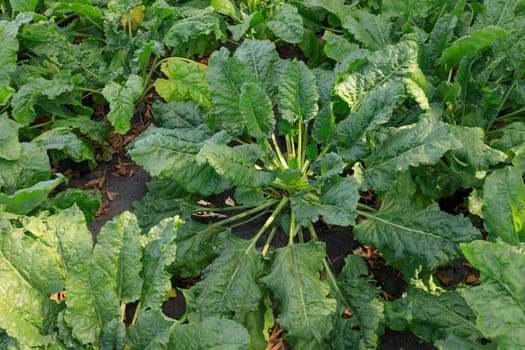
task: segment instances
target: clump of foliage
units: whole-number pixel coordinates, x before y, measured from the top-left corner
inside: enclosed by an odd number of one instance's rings
[[[525,267],[524,248],[524,104],[525,7],[521,1],[352,1],[202,1],[138,0],[10,1],[0,5],[0,266],[4,302],[0,307],[0,345],[10,348],[191,348],[265,349],[271,327],[277,322],[285,331],[285,340],[295,349],[375,349],[384,328],[408,329],[440,348],[516,348],[525,342],[525,293],[518,277]],[[110,125],[118,133],[128,132],[136,104],[153,86],[164,101],[153,104],[155,122],[128,147],[128,153],[154,177],[143,200],[135,204],[135,214],[125,213],[105,225],[94,248],[84,220],[93,218],[100,202],[97,196],[73,189],[46,198],[66,178],[52,174],[50,162],[66,158],[95,165],[93,142],[104,143]],[[325,224],[352,227],[355,239],[379,249],[388,264],[402,271],[408,286],[406,298],[390,301],[381,300],[361,256],[348,255],[342,272],[332,271],[316,229]],[[443,265],[462,256],[481,272],[481,286],[447,290],[433,283],[433,273]],[[179,322],[161,314],[162,302],[171,295],[171,276],[202,278],[184,293],[188,310]],[[444,212],[437,202],[459,191],[468,192],[468,217]],[[199,200],[231,190],[235,205],[215,208],[199,205]],[[283,51],[296,44],[307,60],[281,59],[275,46]],[[262,221],[247,240],[231,233],[237,226]],[[93,121],[93,104],[109,103],[107,121]],[[378,205],[372,208],[360,201],[363,191],[376,195]],[[213,212],[218,220],[205,224],[196,220],[196,213]],[[206,65],[191,59],[210,54]],[[486,240],[472,223],[483,224]],[[218,48],[227,39],[234,49]],[[152,80],[158,67],[164,76]],[[285,234],[285,245],[275,243]]]

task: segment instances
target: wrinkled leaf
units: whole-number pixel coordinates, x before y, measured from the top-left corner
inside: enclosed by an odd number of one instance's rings
[[[245,328],[232,320],[224,319],[209,318],[198,323],[191,323],[177,326],[172,331],[168,345],[168,349],[179,350],[199,350],[203,349],[226,350],[245,350],[249,348],[250,338],[248,333]]]
[[[275,35],[284,41],[290,43],[298,43],[302,40],[304,31],[302,18],[299,14],[297,8],[287,3],[283,3],[274,9],[274,10],[267,24],[270,29]]]
[[[27,214],[46,200],[51,191],[52,191],[60,184],[67,181],[65,177],[62,174],[58,173],[56,179],[52,180],[38,182],[33,186],[15,191],[14,193],[9,195],[0,192],[0,205],[5,206],[6,211],[17,214]]]
[[[434,122],[429,118],[422,118],[418,123],[403,127],[395,130],[378,145],[375,148],[373,152],[365,161],[366,166],[365,175],[366,179],[373,188],[377,190],[386,190],[398,172],[405,171],[411,166],[416,167],[423,164],[435,164],[443,155],[447,151],[460,148],[462,146],[458,139],[456,139],[450,129],[443,122]]]
[[[190,320],[201,320],[208,317],[227,318],[232,319],[242,324],[246,315],[257,310],[262,297],[261,287],[257,282],[263,271],[263,262],[262,255],[255,248],[255,242],[251,240],[244,240],[227,233],[223,239],[218,249],[219,256],[203,273],[203,279],[185,293]]]
[[[125,134],[130,128],[130,123],[135,111],[135,102],[141,95],[143,91],[143,79],[137,75],[131,74],[126,82],[124,86],[113,81],[108,83],[104,88],[102,92],[103,96],[110,103],[110,111],[108,115],[109,120],[115,128],[116,133]]]
[[[157,91],[167,102],[176,101],[193,101],[201,105],[205,111],[212,107],[211,100],[208,90],[208,85],[205,76],[205,69],[202,65],[192,61],[189,62],[173,58],[164,62],[161,66],[161,70],[169,79],[157,79],[154,84]]]
[[[9,161],[16,160],[20,157],[21,153],[21,147],[20,143],[18,139],[18,129],[22,126],[9,118],[6,113],[0,114],[0,158],[4,159]]]
[[[251,67],[257,81],[270,93],[273,88],[276,71],[275,66],[279,59],[275,46],[273,43],[267,40],[244,40],[240,46],[235,51],[234,56],[241,62]]]
[[[450,69],[460,62],[461,59],[465,56],[472,56],[489,46],[495,41],[502,38],[509,33],[503,29],[493,25],[474,31],[469,35],[458,39],[449,47],[444,50],[438,63],[444,65],[449,69]]]
[[[373,286],[373,280],[368,274],[368,269],[364,260],[360,257],[356,255],[348,255],[345,259],[345,266],[337,278],[337,282],[340,295],[343,299],[339,300],[338,312],[335,316],[335,322],[330,343],[334,349],[342,350],[345,349],[376,349],[379,341],[379,335],[382,331],[383,311],[383,303],[377,298],[379,294],[379,289]],[[351,311],[351,317],[343,317],[344,311]]]
[[[411,276],[417,267],[422,267],[424,272],[432,272],[440,266],[452,260],[461,256],[459,243],[478,239],[482,234],[465,218],[461,216],[454,216],[441,211],[437,205],[432,205],[422,210],[417,210],[394,206],[380,211],[374,214],[366,214],[368,219],[361,222],[354,228],[355,237],[361,242],[377,247],[383,254],[387,262],[393,266],[403,270],[406,276]]]
[[[317,101],[319,96],[315,77],[303,62],[295,60],[288,63],[281,74],[279,88],[279,110],[281,118],[292,123],[299,119],[305,122],[315,117],[318,112],[318,108]]]
[[[279,306],[279,314],[277,321],[291,339],[314,340],[320,342],[331,333],[332,325],[331,321],[336,309],[336,301],[328,296],[330,288],[326,282],[320,280],[319,276],[325,256],[325,249],[324,244],[312,241],[304,244],[296,244],[276,249],[271,256],[271,273],[259,280],[272,291],[273,295]]]
[[[142,258],[142,268],[141,275],[143,279],[143,285],[142,292],[139,299],[141,313],[150,308],[153,309],[159,308],[164,300],[165,294],[171,289],[171,285],[170,281],[171,275],[164,270],[174,261],[176,254],[176,247],[174,242],[178,228],[184,223],[177,217],[162,220],[157,226],[153,227],[145,237]]]
[[[276,123],[272,107],[272,103],[265,90],[260,84],[253,82],[245,83],[241,88],[239,106],[240,112],[243,117],[247,133],[251,136],[257,139],[266,138],[270,138],[275,128]]]
[[[443,292],[438,295],[434,295],[416,288],[410,287],[406,298],[398,299],[385,304],[386,321],[392,329],[397,330],[409,329],[416,334],[431,342],[441,339],[444,339],[452,335],[465,339],[469,339],[473,343],[480,345],[483,337],[475,325],[476,316],[461,295],[453,291],[449,292]]]
[[[525,188],[520,171],[513,167],[508,167],[494,171],[487,179],[483,187],[483,205],[482,210],[484,221],[484,225],[488,232],[489,238],[494,241],[500,239],[510,244],[518,246],[520,243],[525,242]]]
[[[484,336],[497,342],[499,348],[513,349],[521,347],[525,342],[525,286],[521,278],[516,276],[522,276],[525,269],[525,256],[522,245],[518,248],[503,242],[492,243],[481,241],[477,241],[461,245],[462,250],[469,262],[476,268],[480,270],[480,277],[481,285],[460,291],[468,303],[477,314],[476,325]]]

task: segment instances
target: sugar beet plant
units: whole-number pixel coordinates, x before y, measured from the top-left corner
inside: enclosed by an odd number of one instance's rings
[[[187,225],[193,226],[193,233],[180,238],[182,266],[176,262],[171,271],[186,277],[198,273],[205,267],[202,280],[185,292],[189,320],[199,320],[211,315],[235,320],[249,330],[253,348],[264,347],[267,324],[273,324],[272,304],[276,311],[276,320],[286,331],[286,339],[297,349],[330,347],[345,348],[345,343],[374,348],[382,326],[382,304],[376,299],[377,291],[369,285],[359,257],[348,258],[347,265],[337,279],[327,263],[325,246],[317,237],[315,223],[322,219],[324,223],[354,227],[356,239],[380,248],[389,263],[401,269],[408,278],[427,277],[440,266],[461,256],[459,244],[479,238],[480,234],[467,219],[445,213],[437,205],[418,200],[409,170],[438,162],[448,152],[461,152],[463,146],[450,125],[443,123],[441,115],[430,108],[425,91],[425,79],[417,63],[417,44],[408,41],[373,52],[356,52],[337,68],[336,72],[309,68],[301,61],[280,59],[269,41],[246,41],[232,54],[224,48],[210,57],[207,69],[175,58],[164,65],[165,72],[192,71],[202,94],[188,97],[189,102],[173,102],[155,106],[161,126],[152,126],[127,149],[135,161],[166,184],[171,182],[174,192],[207,195],[233,189],[237,206],[215,210],[237,210],[236,214],[205,226],[191,221],[190,212],[215,209],[194,207],[185,200],[171,201],[171,209],[186,213]],[[249,240],[232,236],[231,227],[263,215],[266,219]],[[381,209],[377,210],[360,203],[360,191],[375,190],[382,199]],[[155,211],[167,203],[151,203],[146,197],[137,207],[137,211]],[[271,241],[280,227],[289,238],[285,246],[275,247]],[[174,98],[167,79],[158,93]],[[408,107],[418,110],[418,114],[406,115]],[[344,310],[351,310],[353,317],[343,318]]]

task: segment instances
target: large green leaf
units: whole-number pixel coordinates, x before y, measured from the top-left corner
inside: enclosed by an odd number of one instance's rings
[[[18,129],[22,126],[8,117],[6,113],[0,114],[0,158],[4,159],[9,161],[16,160],[20,157],[21,153],[21,146],[18,137]]]
[[[379,289],[373,286],[373,280],[368,274],[368,268],[365,262],[360,256],[354,255],[348,255],[345,259],[345,266],[337,278],[338,291],[335,295],[339,299],[338,312],[335,316],[334,328],[330,339],[330,343],[334,349],[340,350],[351,349],[376,349],[379,341],[379,334],[381,334],[383,318],[383,303],[377,298],[379,294]],[[343,314],[346,310],[351,312],[351,317],[344,317]]]
[[[109,322],[120,317],[120,305],[133,302],[139,299],[142,287],[142,280],[140,276],[141,264],[140,260],[141,254],[139,240],[141,233],[136,217],[128,212],[124,212],[105,224],[97,236],[97,243],[93,251],[92,263],[89,270],[94,295],[104,296],[102,307],[104,311],[103,318],[105,323]]]
[[[243,324],[247,315],[254,312],[258,309],[263,295],[257,280],[263,274],[263,261],[261,253],[255,250],[255,241],[241,239],[226,233],[218,249],[218,257],[203,273],[203,279],[187,291],[185,294],[190,320],[201,320],[208,317],[227,318],[232,319],[239,323]]]
[[[67,324],[72,330],[72,336],[84,344],[95,342],[103,326],[104,315],[105,295],[93,295],[93,286],[94,280],[90,278],[89,271],[93,245],[92,236],[87,227],[82,212],[74,206],[59,213],[48,223],[56,234],[62,259],[67,273],[65,287],[67,291],[66,304],[67,308],[64,317]]]
[[[407,20],[411,18],[416,16],[425,18],[428,14],[432,7],[433,3],[425,0],[392,0],[384,3],[382,7],[382,11],[385,15],[393,17],[397,17],[404,16]]]
[[[267,24],[270,29],[275,35],[284,41],[290,43],[299,43],[303,38],[304,29],[303,26],[303,19],[298,12],[296,7],[286,3],[282,3],[275,8]]]
[[[257,139],[266,138],[270,138],[272,133],[274,132],[276,122],[272,107],[272,103],[265,90],[259,83],[253,82],[248,82],[241,87],[239,106],[240,112],[243,117],[247,133],[251,136]]]
[[[405,88],[401,82],[393,82],[393,83],[376,88],[375,92],[364,97],[361,102],[361,106],[356,111],[351,113],[337,125],[337,135],[342,144],[341,146],[341,152],[344,158],[350,161],[354,161],[365,155],[363,152],[363,142],[367,133],[368,132],[375,129],[389,121],[394,111],[403,103],[407,96],[405,92]]]
[[[54,15],[58,13],[71,12],[84,16],[88,17],[96,21],[101,20],[102,16],[102,12],[99,8],[94,6],[90,3],[85,1],[79,0],[70,0],[67,2],[57,2],[50,6],[46,12],[46,14],[52,14]]]
[[[30,142],[37,144],[41,149],[59,151],[66,157],[70,158],[76,162],[81,162],[87,160],[94,166],[96,165],[94,152],[92,147],[88,141],[71,132],[69,128],[54,128],[41,134]]]
[[[142,292],[139,299],[141,312],[151,309],[159,308],[164,300],[166,294],[171,288],[170,275],[165,269],[174,261],[176,254],[176,246],[174,242],[178,228],[184,223],[177,217],[162,220],[157,226],[151,229],[145,238],[143,243],[142,266],[141,276],[143,280],[143,285]]]
[[[453,291],[449,292],[443,292],[437,295],[434,295],[411,286],[408,290],[407,297],[390,302],[385,303],[385,308],[386,322],[393,330],[402,330],[409,329],[416,334],[422,337],[427,341],[435,341],[446,338],[452,335],[460,338],[467,339],[471,342],[480,346],[483,337],[475,325],[476,316],[459,293]]]
[[[39,224],[29,229],[16,228],[6,221],[0,221],[0,276],[1,280],[0,287],[2,295],[0,303],[0,328],[5,329],[10,336],[17,338],[21,345],[25,347],[40,346],[53,343],[52,337],[45,335],[45,324],[50,321],[45,319],[51,317],[46,310],[53,311],[55,302],[49,299],[49,294],[59,292],[64,286],[65,271],[59,256],[54,246],[46,243],[49,234],[53,234],[45,229],[46,218],[36,219]]]
[[[477,320],[476,324],[485,337],[495,341],[500,349],[518,349],[525,343],[525,285],[522,278],[525,267],[525,254],[522,246],[516,247],[503,242],[492,243],[481,241],[476,241],[460,246],[465,256],[474,267],[480,270],[481,286],[466,289],[461,292],[469,304],[477,314]]]
[[[346,57],[353,51],[357,50],[359,47],[358,45],[350,42],[347,39],[340,35],[337,35],[329,31],[326,31],[323,36],[323,40],[325,41],[325,45],[323,47],[324,52],[328,57],[333,59],[337,62],[343,62]]]
[[[17,39],[17,35],[20,25],[31,21],[33,14],[29,13],[21,13],[12,21],[0,20],[0,41],[2,44],[2,49],[0,53],[0,85],[8,85],[15,70],[17,65],[17,55],[19,47],[19,43]]]
[[[248,65],[239,61],[236,57],[231,57],[227,49],[223,48],[213,53],[209,60],[207,74],[208,84],[214,106],[214,111],[220,124],[232,135],[237,135],[242,133],[244,128],[243,119],[240,110],[240,103],[241,87],[244,83],[255,80],[253,73]]]
[[[266,89],[268,93],[271,93],[275,82],[276,68],[275,66],[279,59],[276,49],[274,44],[268,40],[244,40],[240,46],[235,51],[234,56],[241,62],[251,67],[257,81]]]
[[[365,47],[372,50],[379,50],[392,43],[392,24],[387,17],[381,14],[373,14],[365,11],[353,9],[350,14],[344,17],[343,22],[343,27],[359,42]]]
[[[523,182],[520,169],[512,167],[507,167],[494,171],[486,180],[483,189],[483,204],[482,211],[484,219],[484,225],[487,230],[491,240],[496,240],[500,239],[516,246],[525,241],[525,186]]]
[[[313,118],[317,115],[318,109],[317,101],[319,96],[315,77],[303,62],[295,60],[288,63],[281,74],[279,88],[279,112],[281,117],[291,123],[299,119],[304,122]]]
[[[50,163],[46,151],[33,144],[27,143],[21,143],[21,153],[19,158],[11,161],[0,158],[0,186],[4,192],[13,192],[19,189],[30,187],[41,181],[45,181],[49,179],[51,175]]]
[[[142,4],[142,0],[110,0],[108,4],[108,8],[120,14],[125,14],[127,13],[135,7],[136,7]]]
[[[209,130],[203,126],[193,129],[167,129],[151,126],[128,146],[128,152],[136,163],[144,167],[150,175],[176,180],[187,192],[195,192],[207,195],[214,193],[219,193],[230,187],[230,183],[218,175],[212,167],[206,163],[198,163],[196,157],[206,140],[228,142],[223,133],[215,137],[211,137]]]
[[[264,156],[262,148],[255,144],[247,144],[238,146],[233,148],[226,145],[216,144],[209,142],[202,147],[196,159],[202,163],[207,161],[219,175],[223,176],[227,180],[237,185],[241,185],[255,188],[270,184],[275,177],[271,172],[264,170],[258,170],[256,167],[256,161]]]
[[[467,219],[461,216],[454,216],[441,211],[437,205],[432,205],[422,210],[415,210],[395,204],[374,214],[367,214],[367,219],[356,225],[354,230],[355,236],[359,241],[376,247],[383,253],[387,262],[393,266],[403,270],[406,276],[411,276],[416,269],[422,267],[424,272],[432,272],[440,266],[462,255],[458,244],[480,238],[481,234]]]
[[[457,39],[451,46],[444,50],[438,63],[444,65],[449,69],[450,69],[460,62],[463,57],[476,55],[481,50],[491,45],[494,41],[500,39],[509,33],[500,27],[490,25],[479,30],[473,31],[470,35]]]
[[[157,79],[154,84],[157,91],[161,97],[168,102],[175,101],[193,101],[201,105],[204,110],[208,110],[212,107],[211,98],[208,89],[208,85],[206,79],[206,71],[204,66],[196,62],[182,60],[175,58],[170,58],[161,65],[161,70],[169,79]]]
[[[135,324],[128,328],[128,340],[133,349],[144,350],[161,348],[162,345],[168,343],[170,334],[173,328],[177,326],[177,322],[165,316],[161,310],[155,309],[148,310],[138,316]]]
[[[443,155],[447,151],[460,148],[462,145],[460,141],[456,139],[450,129],[443,122],[434,122],[429,118],[423,117],[418,123],[414,124],[394,130],[386,137],[382,139],[378,145],[374,148],[373,152],[365,161],[366,166],[365,175],[366,180],[371,187],[377,190],[386,190],[395,179],[398,172],[405,171],[411,166],[416,167],[423,164],[435,164]]]
[[[57,172],[57,176],[54,180],[42,181],[30,187],[18,190],[9,195],[0,192],[0,205],[5,206],[6,211],[17,214],[26,214],[30,212],[41,204],[47,199],[49,194],[60,184],[67,181],[65,177],[61,174]]]
[[[110,103],[110,111],[108,115],[109,120],[115,128],[116,133],[125,134],[130,128],[130,122],[134,114],[135,108],[135,103],[142,94],[143,90],[143,80],[139,75],[131,74],[124,85],[112,81],[107,84],[102,91],[103,96]]]
[[[457,25],[458,19],[456,16],[449,14],[445,14],[439,18],[438,18],[430,35],[429,40],[429,59],[432,60],[430,63],[433,67],[437,60],[442,54],[445,49],[448,48],[451,41],[454,36],[454,29]]]
[[[323,260],[325,256],[325,249],[324,244],[312,241],[305,244],[296,244],[276,249],[271,256],[271,272],[260,280],[265,285],[272,291],[273,295],[279,306],[279,314],[277,321],[283,329],[287,330],[287,335],[290,339],[322,342],[330,333],[332,329],[332,321],[336,308],[336,301],[328,296],[330,288],[326,282],[320,280],[319,274],[323,266]]]
[[[249,348],[250,338],[247,330],[232,320],[224,319],[208,318],[199,323],[191,323],[177,326],[172,331],[168,345],[168,349],[179,350],[199,350],[203,349],[224,350],[245,350]]]
[[[318,201],[312,201],[302,195],[292,196],[291,198],[292,210],[294,213],[298,224],[303,226],[307,225],[309,221],[314,222],[318,221],[320,215],[328,223],[336,225],[347,226],[353,224],[357,215],[356,209],[357,203],[360,197],[358,191],[359,185],[353,177],[336,178],[326,183],[322,189],[322,194]]]
[[[365,63],[356,67],[350,65],[348,69],[338,74],[337,80],[334,86],[334,93],[349,105],[351,111],[356,111],[360,106],[365,97],[373,101],[381,101],[381,96],[371,96],[372,94],[383,95],[387,86],[400,83],[408,87],[410,81],[416,86],[411,89],[418,87],[422,90],[425,84],[422,73],[417,64],[418,50],[417,44],[411,41],[405,41],[393,46],[387,46],[381,50],[375,52],[368,56]],[[421,100],[423,109],[427,109],[428,101]],[[400,94],[400,90],[396,90],[394,96]]]
[[[504,161],[507,157],[504,153],[485,144],[485,136],[483,130],[480,128],[476,128],[456,126],[451,130],[455,133],[454,134],[464,146],[460,149],[451,151],[452,170],[461,171],[468,171],[474,175],[477,171],[484,171],[497,164]]]
[[[204,55],[210,43],[216,43],[226,37],[221,27],[221,22],[218,16],[203,14],[201,15],[198,14],[176,21],[164,36],[164,41],[167,47],[172,48],[172,55],[177,55],[185,57],[190,57],[196,55]]]

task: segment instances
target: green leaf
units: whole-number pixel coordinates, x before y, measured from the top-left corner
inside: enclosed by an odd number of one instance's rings
[[[73,13],[88,17],[96,21],[100,21],[102,18],[102,12],[99,8],[92,5],[84,1],[74,0],[70,0],[66,2],[63,1],[57,2],[50,6],[46,12],[46,14],[53,15],[60,13]]]
[[[270,138],[274,131],[276,122],[272,107],[272,103],[265,90],[259,83],[253,82],[249,82],[242,85],[240,94],[239,107],[241,114],[243,117],[247,133],[251,136],[257,139]]]
[[[108,8],[112,11],[116,12],[120,14],[126,14],[131,10],[136,7],[142,4],[142,0],[110,0],[108,4]]]
[[[473,266],[480,270],[480,286],[463,290],[462,293],[467,302],[477,314],[476,326],[480,329],[484,336],[498,343],[498,348],[512,349],[521,347],[525,342],[525,286],[517,276],[522,276],[525,266],[525,256],[522,245],[518,248],[503,242],[492,243],[481,241],[475,241],[461,246],[464,255]]]
[[[343,27],[358,41],[363,44],[363,47],[373,50],[380,50],[392,43],[391,36],[392,28],[392,24],[385,15],[376,15],[365,11],[353,10],[351,15],[346,16],[343,21]]]
[[[342,144],[342,148],[341,152],[345,158],[350,161],[354,161],[358,159],[363,155],[361,149],[366,136],[368,132],[375,129],[388,122],[397,108],[403,103],[406,98],[405,90],[401,82],[394,82],[391,84],[377,87],[372,94],[365,96],[360,103],[361,104],[357,111],[351,113],[337,125],[337,135]]]
[[[96,121],[91,119],[91,116],[79,116],[75,117],[69,117],[65,119],[58,119],[53,121],[53,128],[68,128],[73,130],[77,130],[91,139],[100,143],[103,143],[106,139],[110,128],[109,123],[101,121]]]
[[[89,271],[90,278],[93,282],[94,293],[98,295],[104,295],[104,318],[107,323],[114,318],[118,319],[120,315],[120,303],[130,303],[139,299],[142,287],[142,280],[140,276],[141,264],[141,254],[139,240],[141,235],[141,231],[135,216],[128,212],[123,212],[104,225],[97,237],[97,243],[93,251],[93,261]]]
[[[373,153],[365,160],[366,167],[365,174],[366,181],[376,190],[386,190],[395,178],[398,172],[405,171],[411,166],[416,167],[422,164],[435,164],[443,155],[447,151],[460,148],[462,145],[454,136],[450,129],[443,122],[434,122],[429,118],[424,117],[416,124],[411,125],[394,130],[389,136],[384,138],[374,149]]]
[[[335,321],[330,342],[334,349],[376,349],[379,341],[379,336],[382,332],[383,312],[383,303],[377,298],[379,294],[379,289],[374,286],[374,281],[368,274],[368,268],[365,261],[359,256],[355,255],[348,255],[345,259],[345,266],[337,278],[337,283],[340,295],[343,299],[339,300],[338,311],[335,317]],[[343,317],[344,311],[351,311],[351,316],[347,318]]]
[[[269,94],[271,94],[274,87],[274,83],[276,72],[275,66],[279,60],[279,58],[274,44],[268,40],[244,40],[240,46],[235,51],[234,56],[241,62],[247,65],[251,68],[256,80],[264,87]]]
[[[329,144],[335,130],[335,117],[332,109],[332,105],[328,104],[321,108],[318,114],[314,120],[314,122],[311,134],[313,139],[317,142],[321,144]]]
[[[144,240],[142,259],[142,269],[141,274],[143,281],[143,285],[142,292],[139,299],[141,313],[150,308],[153,309],[159,308],[164,300],[165,294],[171,289],[170,274],[164,270],[174,261],[176,254],[176,246],[174,242],[178,228],[184,223],[177,217],[165,219],[150,230]]]
[[[167,345],[169,349],[178,350],[199,350],[203,349],[224,350],[245,350],[249,348],[250,338],[246,329],[234,321],[226,319],[221,319],[209,318],[199,323],[192,323],[180,325],[174,328],[171,334],[169,343]]]
[[[219,51],[216,51],[210,56],[208,64],[207,76],[208,84],[214,106],[214,112],[220,125],[232,135],[240,135],[243,131],[243,119],[240,110],[240,102],[241,86],[245,83],[254,80],[249,66],[240,62],[236,57],[230,57],[228,49],[223,48]]]
[[[204,15],[195,15],[176,21],[172,27],[167,32],[164,37],[164,41],[167,47],[172,48],[172,55],[179,55],[185,57],[190,57],[194,55],[198,55],[203,56],[206,50],[211,41],[216,43],[226,37],[221,27],[221,23],[219,17],[210,15],[202,14]]]
[[[210,228],[206,225],[188,219],[186,223],[178,229],[175,243],[177,247],[175,261],[168,267],[170,272],[175,273],[183,278],[196,277],[200,275],[205,267],[208,266],[217,255],[216,251],[217,247],[216,242],[219,236],[225,229],[221,227]]]
[[[320,216],[328,223],[336,225],[347,226],[353,224],[357,215],[355,210],[359,199],[359,195],[358,191],[359,185],[355,179],[351,177],[341,178],[337,177],[322,187],[322,194],[319,201],[313,201],[301,194],[297,195],[291,197],[292,210],[296,218],[297,224],[303,226],[307,226],[309,222],[317,222]]]
[[[441,56],[444,50],[448,48],[451,41],[454,36],[454,29],[456,26],[458,21],[457,17],[450,14],[445,14],[439,18],[438,18],[430,35],[429,40],[429,58],[433,60],[432,65],[433,67],[435,65],[435,61]]]
[[[6,105],[10,100],[12,96],[12,95],[17,91],[8,85],[5,84],[1,85],[0,83],[0,107]]]
[[[185,297],[190,321],[202,320],[208,317],[228,318],[242,324],[247,315],[256,311],[262,299],[262,291],[256,280],[263,274],[263,261],[261,253],[255,250],[255,241],[241,239],[227,233],[222,240],[217,251],[219,255],[208,268],[204,270],[202,280],[185,292]]]
[[[348,12],[347,9],[353,6],[345,6],[345,0],[305,0],[304,3],[305,5],[313,7],[319,7],[323,8],[338,17],[341,22],[342,22],[345,15]]]
[[[346,57],[352,52],[358,49],[359,46],[350,42],[342,36],[334,34],[330,31],[326,31],[323,36],[323,39],[325,42],[323,49],[325,53],[328,57],[333,59],[337,62],[343,62]]]
[[[35,11],[37,4],[38,4],[38,0],[9,0],[9,2],[13,11],[16,12]]]
[[[3,193],[0,193],[0,205],[5,207],[6,211],[17,214],[27,214],[46,200],[50,192],[54,190],[60,184],[67,181],[65,177],[58,172],[55,180],[42,181],[30,187],[18,190],[11,195],[7,195]]]
[[[102,94],[107,101],[109,101],[110,107],[110,111],[108,114],[108,118],[114,127],[116,132],[122,134],[126,133],[130,128],[130,123],[135,111],[135,101],[142,95],[143,89],[143,80],[139,75],[131,74],[126,82],[124,86],[112,81],[107,84],[102,91]]]
[[[506,155],[502,152],[492,148],[484,143],[485,137],[483,130],[480,128],[475,128],[456,126],[451,129],[463,145],[460,149],[451,151],[451,168],[457,171],[468,171],[474,174],[479,171],[488,170],[490,167],[506,160]]]
[[[415,270],[422,266],[424,272],[432,272],[442,265],[461,256],[459,243],[478,239],[482,234],[465,218],[461,216],[454,216],[441,211],[437,205],[432,205],[422,210],[415,210],[399,205],[393,205],[373,214],[365,214],[368,218],[354,227],[355,237],[361,242],[377,247],[383,254],[387,263],[397,268],[402,269],[406,276],[412,276]]]
[[[520,169],[512,167],[507,167],[495,171],[486,178],[483,188],[483,205],[482,210],[484,221],[484,225],[488,232],[489,238],[494,241],[500,239],[510,244],[518,246],[520,243],[525,242],[525,186],[523,182]]]
[[[138,316],[135,324],[128,328],[128,339],[133,349],[138,349],[142,350],[153,349],[157,346],[160,348],[161,344],[167,344],[171,333],[174,327],[176,327],[178,323],[164,315],[161,310],[155,309],[148,310]]]
[[[211,0],[210,6],[214,8],[218,13],[228,16],[235,20],[236,22],[240,21],[237,14],[237,10],[234,3],[230,0]]]
[[[21,24],[29,22],[32,18],[33,14],[29,15],[23,13],[18,15],[14,21],[0,20],[0,42],[2,42],[2,49],[0,53],[0,85],[9,85],[12,76],[17,66],[17,57],[19,46],[17,38],[18,31]],[[26,10],[22,10],[21,12]]]
[[[8,117],[6,113],[0,114],[0,158],[4,159],[9,161],[16,160],[21,156],[21,148],[22,148],[18,139],[18,129],[22,126]]]
[[[236,185],[240,185],[251,188],[255,188],[268,185],[273,181],[274,175],[270,172],[266,170],[258,170],[256,167],[256,161],[265,155],[261,147],[255,144],[245,144],[233,148],[226,145],[216,144],[209,142],[204,145],[197,156],[197,160],[202,163],[207,161],[219,175],[230,181]]]
[[[336,309],[336,301],[328,296],[330,288],[326,282],[319,279],[319,274],[323,267],[323,260],[325,256],[325,246],[321,243],[312,241],[305,244],[295,244],[276,249],[271,255],[271,272],[259,280],[271,290],[275,299],[278,303],[280,312],[277,321],[283,329],[287,330],[287,336],[294,340],[313,340],[320,342],[330,334],[332,327],[331,321]]]
[[[460,62],[463,57],[468,56],[473,56],[485,48],[491,45],[495,41],[502,38],[508,34],[507,31],[499,27],[491,25],[478,30],[473,31],[471,34],[458,39],[451,46],[444,50],[438,63],[444,65],[449,69],[451,69]]]
[[[339,73],[337,80],[334,86],[334,93],[349,105],[351,111],[356,111],[361,105],[364,99],[366,98],[372,101],[381,101],[381,97],[372,96],[373,94],[381,95],[385,92],[386,86],[402,83],[404,87],[410,79],[420,86],[424,84],[421,80],[422,73],[418,66],[417,62],[418,52],[416,43],[411,41],[405,41],[393,46],[387,46],[381,50],[375,52],[367,57],[365,63],[358,66],[353,65],[349,65],[346,71]],[[401,93],[396,90],[395,96]]]
[[[0,186],[4,192],[11,193],[19,189],[30,187],[41,181],[45,181],[49,179],[51,175],[50,163],[46,151],[35,145],[27,143],[21,143],[21,152],[20,157],[16,160],[9,161],[0,158]]]
[[[193,102],[176,102],[164,103],[160,101],[156,101],[153,105],[153,113],[156,119],[162,127],[170,129],[185,128],[195,128],[202,124],[206,124],[208,118],[208,114],[203,112],[201,106]]]
[[[128,152],[134,161],[145,168],[151,175],[175,180],[186,190],[191,193],[200,193],[204,195],[209,195],[213,193],[219,193],[230,187],[229,182],[218,175],[212,167],[206,163],[198,163],[196,157],[206,139],[210,138],[210,131],[204,127],[193,129],[167,129],[151,126],[128,146]],[[219,142],[218,137],[213,142]]]
[[[56,194],[56,195],[49,199],[41,205],[41,209],[46,210],[53,208],[57,211],[69,208],[75,203],[83,213],[88,224],[93,221],[100,206],[101,200],[101,195],[99,191],[87,191],[75,188],[69,188]]]
[[[18,340],[23,348],[29,347],[44,346],[53,342],[52,337],[44,335],[45,316],[43,312],[46,308],[50,308],[53,302],[49,298],[49,294],[57,292],[62,288],[64,275],[60,260],[53,248],[45,244],[36,237],[26,233],[22,230],[13,227],[8,222],[2,221],[0,225],[0,276],[1,280],[0,289],[2,296],[0,303],[0,328],[4,329],[8,335]],[[42,231],[36,233],[41,235]]]
[[[311,168],[317,176],[317,180],[323,180],[332,178],[337,176],[343,172],[344,163],[342,158],[336,153],[330,152],[323,157],[318,159],[312,164]]]
[[[208,110],[212,107],[211,98],[208,90],[208,86],[205,75],[205,67],[196,62],[190,61],[185,61],[175,58],[170,58],[161,65],[161,71],[170,79],[157,79],[154,84],[157,91],[161,97],[168,102],[175,101],[193,101],[201,105],[204,110]]]
[[[411,286],[408,290],[407,297],[401,299],[397,299],[392,302],[385,303],[385,308],[386,322],[393,330],[402,330],[409,329],[416,334],[422,337],[428,342],[432,342],[452,336],[452,335],[463,339],[468,339],[472,343],[481,346],[481,342],[483,337],[475,325],[476,316],[467,304],[464,298],[458,293],[454,291],[446,292],[442,292],[438,295],[434,295]]]
[[[51,79],[45,79],[41,77],[37,77],[32,79],[27,83],[21,86],[13,96],[11,103],[13,108],[12,113],[14,119],[21,124],[28,125],[33,122],[38,115],[35,108],[44,97],[53,100],[62,95],[73,92],[74,86],[69,71],[66,70],[62,71]]]
[[[426,18],[433,6],[432,2],[429,2],[425,0],[392,0],[384,3],[382,7],[382,11],[386,16],[393,17],[399,17],[403,16],[408,20],[413,17],[421,17]]]
[[[267,23],[268,28],[279,38],[288,43],[298,43],[302,41],[304,31],[303,24],[303,20],[296,7],[286,3],[282,3],[275,8]]]
[[[94,296],[93,291],[93,282],[90,278],[89,271],[92,252],[92,236],[87,227],[82,212],[74,206],[52,217],[47,223],[55,233],[59,243],[59,247],[67,274],[65,285],[67,291],[66,306],[67,306],[64,317],[66,323],[71,328],[73,337],[85,344],[94,342],[102,328],[103,310],[100,306],[104,304],[104,295]]]
[[[54,128],[45,132],[44,132],[30,142],[38,145],[41,149],[60,151],[61,155],[70,158],[76,162],[80,162],[88,160],[92,166],[96,166],[94,150],[91,145],[86,140],[71,132],[69,128]],[[58,161],[59,159],[54,159]]]
[[[280,77],[279,92],[279,110],[281,118],[291,123],[299,119],[305,122],[315,117],[318,112],[318,108],[317,101],[319,98],[315,76],[313,74],[302,61],[293,60],[289,62],[285,67]]]

